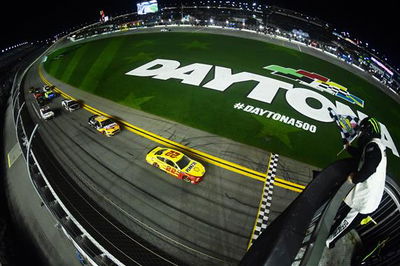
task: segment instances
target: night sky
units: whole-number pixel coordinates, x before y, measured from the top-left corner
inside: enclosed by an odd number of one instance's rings
[[[9,1],[2,11],[0,18],[1,28],[0,49],[22,42],[45,38],[86,22],[92,22],[98,19],[100,10],[105,10],[106,14],[113,15],[136,11],[136,0],[120,0],[116,1],[106,0],[93,1],[89,0],[70,0],[68,1],[56,1],[49,4],[45,1],[32,1],[28,3],[20,1]],[[264,3],[298,11],[307,15],[319,18],[337,27],[338,31],[346,30],[354,37],[369,43],[369,46],[376,49],[388,57],[389,61],[393,62],[396,67],[400,67],[400,54],[398,50],[398,42],[394,40],[397,38],[400,13],[395,1],[381,1],[382,4],[369,4],[365,1],[343,0],[330,1],[318,0],[266,0]],[[260,2],[263,0],[256,0],[253,2]],[[169,0],[158,0],[165,2]]]

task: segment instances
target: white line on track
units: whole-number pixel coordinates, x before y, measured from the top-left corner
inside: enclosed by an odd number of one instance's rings
[[[41,117],[36,108],[33,102],[31,102],[32,107],[39,119],[41,119]]]
[[[169,241],[170,241],[175,244],[193,252],[204,256],[218,261],[221,262],[225,262],[225,261],[207,254],[200,251],[194,249],[181,243],[162,233],[142,222],[138,219],[123,209],[116,203],[115,203],[109,198],[105,197],[103,193],[95,187],[85,182],[87,186],[89,186],[93,189],[97,191],[98,195],[100,195],[117,209],[133,220],[140,225],[145,228],[164,238]],[[80,180],[85,180],[85,179],[80,177]]]

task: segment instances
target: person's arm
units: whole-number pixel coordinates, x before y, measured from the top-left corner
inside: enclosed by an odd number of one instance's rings
[[[382,156],[379,146],[375,143],[369,143],[365,148],[364,162],[362,167],[356,174],[352,179],[353,183],[359,183],[364,181],[374,173],[376,172],[376,169],[380,162],[381,162]]]

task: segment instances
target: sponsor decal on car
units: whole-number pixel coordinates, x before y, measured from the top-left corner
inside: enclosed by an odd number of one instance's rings
[[[197,163],[193,162],[185,169],[186,172],[190,172],[196,164]]]

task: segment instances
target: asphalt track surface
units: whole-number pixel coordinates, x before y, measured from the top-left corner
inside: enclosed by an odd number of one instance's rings
[[[37,105],[32,95],[26,92],[30,86],[41,87],[43,82],[39,75],[39,65],[34,65],[25,78],[26,104],[33,120],[39,124],[39,134],[51,154],[48,160],[59,169],[64,182],[70,178],[81,192],[87,195],[87,199],[97,204],[123,227],[132,232],[149,247],[153,245],[163,254],[169,254],[187,264],[199,265],[204,264],[237,264],[246,251],[254,227],[264,183],[260,181],[209,163],[205,163],[207,172],[203,181],[197,185],[188,184],[152,167],[145,162],[145,157],[148,151],[157,146],[155,142],[126,130],[115,136],[110,138],[101,135],[87,125],[87,121],[91,113],[83,109],[70,113],[61,108],[61,97],[53,100],[50,105],[56,112],[56,117],[48,122],[39,118]],[[225,139],[192,129],[183,130],[184,126],[124,107],[76,89],[55,80],[50,81],[60,89],[92,106],[175,141],[183,142],[190,146],[261,172],[266,172],[269,156],[268,152],[236,143]],[[310,182],[313,168],[283,157],[277,171],[278,176],[303,185]],[[275,185],[271,210],[271,221],[279,215],[299,193]],[[119,241],[113,237],[110,245],[117,247]],[[165,255],[164,263],[177,262]]]
[[[149,242],[158,244],[160,249],[164,250],[169,254],[173,254],[185,261],[197,264],[201,261],[218,264],[239,260],[245,252],[257,211],[263,183],[207,164],[207,174],[203,182],[198,185],[190,185],[172,177],[146,164],[144,159],[148,151],[155,147],[155,143],[125,130],[113,138],[106,138],[87,126],[87,120],[91,113],[84,110],[66,114],[60,107],[60,99],[55,99],[51,105],[57,112],[55,119],[45,122],[38,118],[36,104],[32,95],[27,95],[27,106],[34,120],[40,124],[39,133],[67,174],[95,201],[127,227]],[[28,80],[37,79],[37,72],[28,73]],[[32,83],[38,86],[42,84]]]

